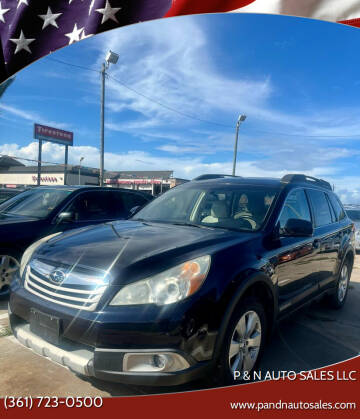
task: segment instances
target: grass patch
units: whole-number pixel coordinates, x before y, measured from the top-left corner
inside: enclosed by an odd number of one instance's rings
[[[3,337],[8,336],[12,334],[11,330],[9,326],[0,326],[0,337]]]

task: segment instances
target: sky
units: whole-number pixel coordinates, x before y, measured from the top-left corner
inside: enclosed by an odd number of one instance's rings
[[[280,177],[287,173],[302,173],[323,178],[331,182],[344,203],[360,203],[360,86],[359,57],[360,30],[344,25],[294,17],[244,14],[214,14],[180,17],[136,24],[89,38],[59,50],[22,70],[0,100],[0,154],[31,159],[37,159],[37,142],[32,138],[34,122],[74,131],[74,146],[69,151],[69,163],[78,164],[80,157],[84,157],[83,166],[99,167],[100,115],[100,67],[109,48],[120,55],[118,63],[109,68],[106,83],[105,170],[173,170],[175,177],[190,179],[202,173],[231,173],[236,123],[239,114],[246,114],[247,118],[240,127],[239,136],[237,175],[246,176]],[[43,161],[63,163],[64,147],[46,142],[43,147]]]

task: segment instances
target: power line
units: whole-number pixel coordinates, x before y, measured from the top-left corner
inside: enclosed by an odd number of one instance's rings
[[[228,127],[233,128],[233,126],[220,123],[199,118],[189,114],[183,112],[164,104],[157,100],[149,97],[146,95],[127,85],[123,82],[119,80],[112,76],[108,75],[109,78],[117,82],[127,89],[135,93],[140,96],[141,96],[154,103],[176,113],[188,118],[202,122],[219,126]]]
[[[129,86],[123,82],[108,74],[107,75],[108,77],[120,84],[127,89],[137,94],[138,95],[143,97],[150,101],[171,111],[191,119],[206,123],[229,128],[233,128],[233,126],[220,123],[199,118],[193,115],[187,114],[161,102],[146,95]],[[101,72],[93,68],[78,65],[70,63],[50,57],[45,57],[49,60],[73,67],[82,69],[98,73]]]
[[[36,159],[31,159],[22,157],[14,156],[6,154],[0,154],[0,157],[7,157],[12,158],[17,160],[21,160],[38,163],[40,161]],[[42,160],[40,162],[42,163],[56,165],[64,165],[64,163],[49,162]]]
[[[108,74],[107,74],[109,78],[115,81],[127,89],[140,96],[166,109],[185,117],[205,123],[228,128],[234,128],[234,125],[230,125],[204,119],[195,116],[178,110],[168,105],[163,103],[156,99],[150,97],[129,86],[125,83]],[[255,129],[250,128],[251,132],[260,133],[271,135],[275,135],[292,137],[309,138],[344,138],[342,139],[351,138],[359,138],[360,134],[358,135],[309,135],[277,132]],[[46,57],[46,59],[59,63],[73,67],[93,72],[100,73],[97,69],[79,65],[70,63],[50,57]]]
[[[75,64],[70,63],[60,60],[50,57],[46,57],[46,59],[51,61],[77,68],[86,70],[98,73],[100,73],[101,72],[93,68],[88,67]]]

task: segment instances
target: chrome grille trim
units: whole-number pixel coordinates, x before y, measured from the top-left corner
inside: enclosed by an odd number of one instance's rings
[[[72,270],[70,275],[67,274],[62,284],[56,285],[50,282],[50,274],[56,268],[50,265],[42,264],[42,269],[36,270],[39,265],[36,260],[35,263],[31,263],[27,266],[25,271],[24,286],[27,291],[45,300],[61,305],[81,310],[94,311],[97,305],[108,285],[108,279],[102,282],[98,272],[93,275],[89,274],[89,280],[85,287],[84,275],[80,273],[77,285],[74,281],[77,273]],[[69,286],[66,286],[69,277]],[[48,270],[43,268],[48,266]]]
[[[64,299],[73,301],[77,301],[86,303],[90,303],[99,301],[100,298],[102,293],[100,295],[98,294],[94,296],[96,297],[90,298],[81,298],[65,295],[60,293],[52,292],[46,289],[45,289],[38,285],[34,282],[30,280],[30,276],[28,276],[27,279],[27,284],[38,289],[38,290],[51,296],[58,297]]]
[[[106,288],[106,286],[92,291],[81,289],[77,289],[60,286],[54,285],[49,282],[42,280],[40,277],[36,276],[29,270],[27,279],[31,278],[31,277],[35,279],[38,282],[50,288],[52,288],[57,291],[62,291],[74,293],[85,294],[99,294],[99,292],[103,292]]]

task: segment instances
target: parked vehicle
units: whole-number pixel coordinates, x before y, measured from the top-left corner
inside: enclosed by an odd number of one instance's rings
[[[356,251],[360,251],[360,205],[345,205],[344,207],[347,214],[350,219],[354,222],[355,228],[355,247]]]
[[[92,224],[128,218],[131,213],[131,209],[136,206],[142,206],[153,198],[145,193],[119,189],[92,187],[55,186],[51,187],[43,187],[37,187],[21,193],[6,201],[0,205],[0,295],[8,293],[9,284],[18,268],[23,251],[32,243],[42,237],[62,231],[86,226]]]
[[[11,188],[0,188],[0,204],[13,197],[23,191],[25,189]]]
[[[325,295],[332,307],[339,308],[345,304],[354,258],[354,229],[339,200],[327,182],[302,175],[289,175],[279,180],[268,179],[224,178],[192,181],[168,191],[141,210],[130,220],[87,227],[77,232],[67,232],[34,244],[24,253],[19,273],[11,285],[9,316],[14,335],[21,343],[80,374],[118,382],[155,385],[174,385],[205,376],[217,377],[218,382],[232,383],[257,367],[268,337],[277,321],[301,306]]]

